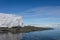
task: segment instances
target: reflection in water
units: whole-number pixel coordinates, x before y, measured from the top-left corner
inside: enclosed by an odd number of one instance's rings
[[[16,34],[12,33],[0,33],[0,40],[21,40],[22,38],[22,33],[14,33]]]
[[[0,40],[60,40],[60,30],[47,30],[45,31],[38,31],[26,33],[0,33]],[[23,35],[22,36],[22,34],[23,34]]]
[[[39,31],[27,33],[24,33],[23,36],[22,40],[60,40],[60,30],[48,30],[44,31]]]

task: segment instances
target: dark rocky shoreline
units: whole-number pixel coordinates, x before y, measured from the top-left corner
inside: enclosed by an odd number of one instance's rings
[[[20,26],[16,26],[11,28],[5,27],[0,27],[0,32],[17,32],[21,33],[28,32],[39,31],[48,30],[52,30],[54,28],[46,28],[40,27],[30,26],[26,26],[22,27]]]

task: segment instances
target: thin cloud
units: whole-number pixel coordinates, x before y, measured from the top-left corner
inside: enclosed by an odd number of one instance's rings
[[[52,6],[54,7],[40,7],[27,10],[29,11],[22,12],[26,15],[23,16],[30,17],[37,17],[38,16],[43,17],[47,16],[45,17],[60,17],[60,6],[55,6],[57,7]]]

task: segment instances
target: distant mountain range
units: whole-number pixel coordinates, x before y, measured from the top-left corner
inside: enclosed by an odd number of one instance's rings
[[[60,28],[60,24],[39,24],[41,25],[35,24],[30,25],[32,26],[43,27],[47,27],[56,28]]]

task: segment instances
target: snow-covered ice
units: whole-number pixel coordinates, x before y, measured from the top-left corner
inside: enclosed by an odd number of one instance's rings
[[[22,16],[18,16],[13,14],[10,14],[0,13],[0,27],[8,27],[17,26],[19,26],[17,25],[22,26]]]

